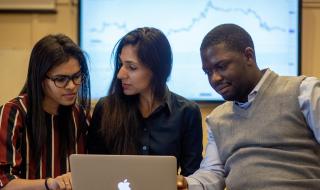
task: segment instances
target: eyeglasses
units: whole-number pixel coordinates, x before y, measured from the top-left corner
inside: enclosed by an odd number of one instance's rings
[[[69,83],[69,81],[72,81],[76,85],[80,85],[84,79],[84,77],[80,70],[79,72],[76,73],[70,76],[66,75],[59,75],[51,77],[47,76],[45,77],[48,79],[52,80],[54,83],[56,87],[61,88],[65,88]]]

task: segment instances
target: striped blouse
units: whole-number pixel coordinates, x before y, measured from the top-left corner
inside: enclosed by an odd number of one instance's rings
[[[57,115],[53,115],[46,113],[46,120],[48,128],[48,138],[42,152],[39,160],[32,159],[30,155],[32,148],[29,144],[28,133],[27,129],[24,123],[25,120],[27,96],[25,94],[24,96],[20,96],[8,102],[0,107],[0,188],[4,187],[9,181],[16,178],[33,179],[40,179],[48,177],[55,177],[70,171],[68,154],[65,161],[60,159],[60,145],[57,122]],[[75,153],[86,153],[85,141],[85,137],[83,134],[74,145]],[[79,124],[79,106],[74,106],[72,112],[75,135],[77,138],[77,131]]]

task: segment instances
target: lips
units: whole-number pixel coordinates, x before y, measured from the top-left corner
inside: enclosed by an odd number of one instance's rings
[[[124,89],[128,89],[130,85],[128,84],[126,84],[122,83],[122,88]]]
[[[215,88],[216,90],[219,94],[223,94],[227,93],[229,89],[231,86],[232,85],[226,84],[222,84],[220,85]]]
[[[76,95],[76,93],[71,93],[67,94],[65,94],[62,96],[68,99],[74,99]]]

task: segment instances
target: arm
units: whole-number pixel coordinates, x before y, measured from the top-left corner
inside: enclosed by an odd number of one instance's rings
[[[196,171],[199,167],[202,159],[202,124],[201,113],[199,108],[196,104],[192,104],[192,106],[188,107],[184,116],[183,120],[185,121],[184,124],[183,128],[184,128],[182,141],[181,143],[182,147],[181,152],[181,170],[180,174],[184,176],[186,176],[190,175]]]
[[[19,174],[20,170],[20,165],[22,158],[20,151],[20,147],[17,147],[17,141],[22,142],[22,136],[20,131],[23,126],[22,118],[22,114],[19,109],[17,105],[16,105],[11,102],[9,102],[0,107],[0,153],[1,151],[0,158],[0,188],[5,187],[9,182],[14,180],[14,179],[18,178],[17,174]]]
[[[106,98],[101,98],[97,103],[94,109],[90,125],[88,132],[87,146],[89,155],[90,154],[102,154],[106,153],[105,150],[105,144],[102,138],[99,129],[100,131],[101,125],[101,121],[103,109],[103,102],[105,99]]]
[[[308,77],[304,80],[303,80],[300,86],[300,94],[298,98],[300,106],[300,108],[308,124],[308,125],[313,132],[316,139],[319,144],[320,142],[320,83],[319,79],[318,79],[314,77]]]
[[[21,143],[24,143],[22,139],[22,131],[24,127],[23,120],[23,114],[16,104],[9,102],[0,108],[0,152],[1,150],[0,159],[0,190],[45,190],[45,179],[36,179],[32,180],[28,179],[23,179],[19,178],[22,159],[20,152]],[[54,179],[50,178],[47,184],[50,190],[63,189],[71,189],[71,181],[70,174],[64,174],[66,175],[59,176]]]
[[[223,165],[220,160],[218,151],[216,143],[215,143],[213,135],[210,129],[208,127],[208,143],[206,149],[206,154],[205,158],[201,161],[200,169],[198,170],[193,174],[187,177],[186,178],[186,182],[187,180],[189,190],[220,190],[224,189],[225,185],[224,178],[224,172]]]
[[[45,183],[46,184],[47,182],[47,186],[49,190],[72,190],[71,176],[71,172],[66,174],[62,175],[55,178],[50,178],[46,180],[44,179],[39,179],[31,180],[21,179],[19,178],[11,180],[2,190],[47,190]]]
[[[38,180],[34,180],[18,179],[13,179],[5,186],[4,187],[2,190],[46,190],[45,185],[45,179]]]

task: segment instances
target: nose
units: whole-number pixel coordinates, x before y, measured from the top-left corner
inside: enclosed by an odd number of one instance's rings
[[[223,78],[219,72],[215,71],[214,70],[211,76],[211,83],[216,84],[218,82],[222,81]]]
[[[77,85],[72,81],[74,80],[69,80],[65,88],[68,89],[74,89]]]
[[[127,72],[124,66],[121,66],[120,70],[118,71],[117,78],[121,80],[126,78],[127,76]]]

